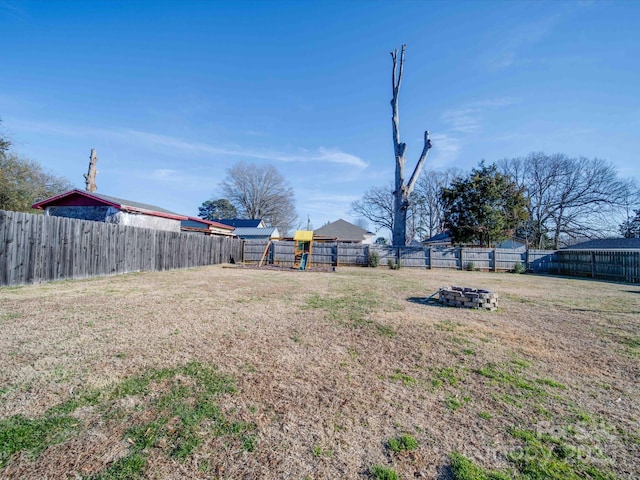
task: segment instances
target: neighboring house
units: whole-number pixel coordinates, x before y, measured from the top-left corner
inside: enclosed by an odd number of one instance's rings
[[[35,209],[43,209],[46,215],[80,219],[162,230],[180,232],[181,221],[188,220],[187,216],[178,214],[156,206],[117,198],[91,192],[74,189],[36,203],[31,206]]]
[[[185,232],[219,236],[235,236],[234,231],[234,227],[217,222],[207,220],[197,217],[189,217],[181,222],[181,230]]]
[[[353,224],[342,219],[328,224],[314,231],[314,238],[316,241],[327,240],[350,243],[373,244],[375,234]]]
[[[256,227],[238,227],[234,229],[234,233],[236,236],[245,240],[280,240],[280,235],[276,227],[266,227],[262,228]]]
[[[234,227],[239,228],[266,228],[267,226],[262,219],[237,219],[216,219],[217,222]]]
[[[452,239],[449,232],[441,232],[423,241],[423,245],[433,247],[448,247],[452,246]]]
[[[607,239],[595,239],[568,246],[562,248],[562,250],[569,250],[574,249],[589,250],[628,249],[640,249],[640,238],[609,238]]]

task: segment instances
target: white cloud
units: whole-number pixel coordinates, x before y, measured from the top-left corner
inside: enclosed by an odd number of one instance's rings
[[[480,125],[480,120],[478,117],[479,109],[464,107],[463,108],[451,109],[445,110],[442,114],[442,120],[449,125],[453,131],[464,133],[471,133],[477,131]]]
[[[461,143],[459,139],[446,134],[433,134],[431,137],[433,145],[429,160],[431,167],[435,169],[456,166],[452,164],[457,161],[461,147]]]
[[[473,133],[481,129],[482,123],[482,115],[486,110],[506,107],[518,103],[518,99],[511,97],[498,97],[474,101],[457,108],[448,109],[443,112],[441,116],[443,122],[447,123],[454,132],[465,133]]]
[[[526,50],[530,47],[540,42],[549,35],[559,22],[561,15],[556,14],[531,22],[517,24],[508,31],[500,32],[499,38],[496,42],[495,47],[486,53],[483,57],[485,63],[488,68],[494,70],[506,68],[513,65],[530,63],[526,56]]]
[[[338,148],[319,147],[311,150],[301,148],[291,151],[258,150],[254,148],[245,148],[240,146],[226,147],[215,146],[207,143],[187,140],[177,137],[132,129],[112,129],[70,126],[56,123],[39,122],[12,120],[12,124],[15,128],[43,133],[74,137],[90,137],[123,141],[139,148],[142,147],[166,154],[167,149],[181,152],[182,154],[233,157],[279,162],[324,163],[343,165],[364,169],[368,166],[367,162],[355,155],[344,152]]]

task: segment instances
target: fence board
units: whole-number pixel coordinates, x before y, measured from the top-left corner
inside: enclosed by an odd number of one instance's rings
[[[150,271],[189,267],[219,263],[222,258],[242,261],[242,240],[233,238],[223,239],[201,235],[163,231],[66,218],[5,211],[0,211],[0,286],[43,282],[68,278],[82,278],[146,270]]]

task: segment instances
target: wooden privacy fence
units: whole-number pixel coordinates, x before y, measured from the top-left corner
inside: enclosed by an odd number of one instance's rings
[[[0,210],[0,286],[15,285],[73,278],[82,278],[139,271],[156,271],[224,263],[233,259],[238,262],[242,261],[242,240],[235,238],[227,238],[157,230],[82,220],[4,211]]]
[[[313,242],[312,265],[327,266],[367,266],[370,254],[374,252],[378,254],[380,266],[385,266],[391,261],[404,267],[467,269],[471,266],[475,269],[483,270],[504,271],[513,270],[518,263],[530,271],[543,272],[551,272],[558,269],[556,252],[545,250],[524,250],[469,248],[399,247],[333,242]],[[244,247],[244,262],[250,264],[258,264],[262,259],[265,264],[292,266],[294,262],[294,242],[290,241],[271,242],[269,246],[267,241],[247,240]]]
[[[640,250],[567,250],[558,250],[558,273],[571,276],[579,276],[634,283],[640,283]]]
[[[447,248],[423,247],[400,247],[343,243],[313,242],[312,265],[329,266],[367,266],[370,253],[377,252],[380,266],[386,266],[390,260],[395,264],[399,263],[403,267],[467,269],[471,267],[478,270],[501,271],[514,270],[519,263],[529,272],[560,274],[572,276],[580,276],[633,283],[640,283],[640,250],[560,250],[468,248],[456,247]],[[293,266],[293,250],[294,242],[286,241],[272,242],[268,250],[266,241],[245,241],[244,262],[258,264],[266,249],[267,253],[264,263],[288,266]]]

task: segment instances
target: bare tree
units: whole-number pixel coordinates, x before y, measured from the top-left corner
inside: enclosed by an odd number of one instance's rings
[[[293,189],[273,165],[260,166],[243,162],[240,162],[228,169],[226,178],[220,185],[225,196],[237,210],[239,214],[251,219],[263,219],[267,225],[277,227],[282,234],[287,234],[296,223],[297,216],[295,208],[295,199]]]
[[[619,218],[619,213],[623,206],[630,184],[619,179],[615,167],[602,159],[571,158],[563,154],[547,155],[540,153],[532,153],[527,157],[500,161],[500,168],[528,190],[530,219],[522,231],[531,244],[539,248],[546,247],[558,248],[562,241],[581,237],[594,238],[608,235],[616,231],[615,219]]]
[[[388,229],[393,232],[393,195],[391,187],[384,188],[382,187],[374,187],[365,192],[361,200],[352,202],[350,213],[366,219],[379,229]]]
[[[411,202],[411,195],[431,147],[432,146],[428,130],[424,135],[424,146],[415,168],[409,179],[405,184],[406,144],[400,141],[399,118],[398,101],[403,72],[406,45],[402,45],[398,66],[398,50],[390,51],[393,60],[392,77],[392,90],[393,94],[391,102],[392,110],[392,116],[393,138],[396,168],[395,173],[393,216],[392,245],[407,245],[407,215]]]
[[[444,227],[443,204],[441,195],[442,189],[448,186],[456,178],[462,177],[462,172],[460,169],[452,168],[443,172],[429,171],[424,173],[417,182],[414,194],[415,197],[413,202],[416,206],[416,213],[414,219],[414,223],[417,235],[421,238],[430,238],[443,231]]]
[[[91,149],[90,161],[88,169],[88,173],[84,175],[86,187],[86,191],[90,192],[94,192],[97,190],[97,186],[95,182],[95,178],[98,172],[96,167],[98,159],[95,149]]]

